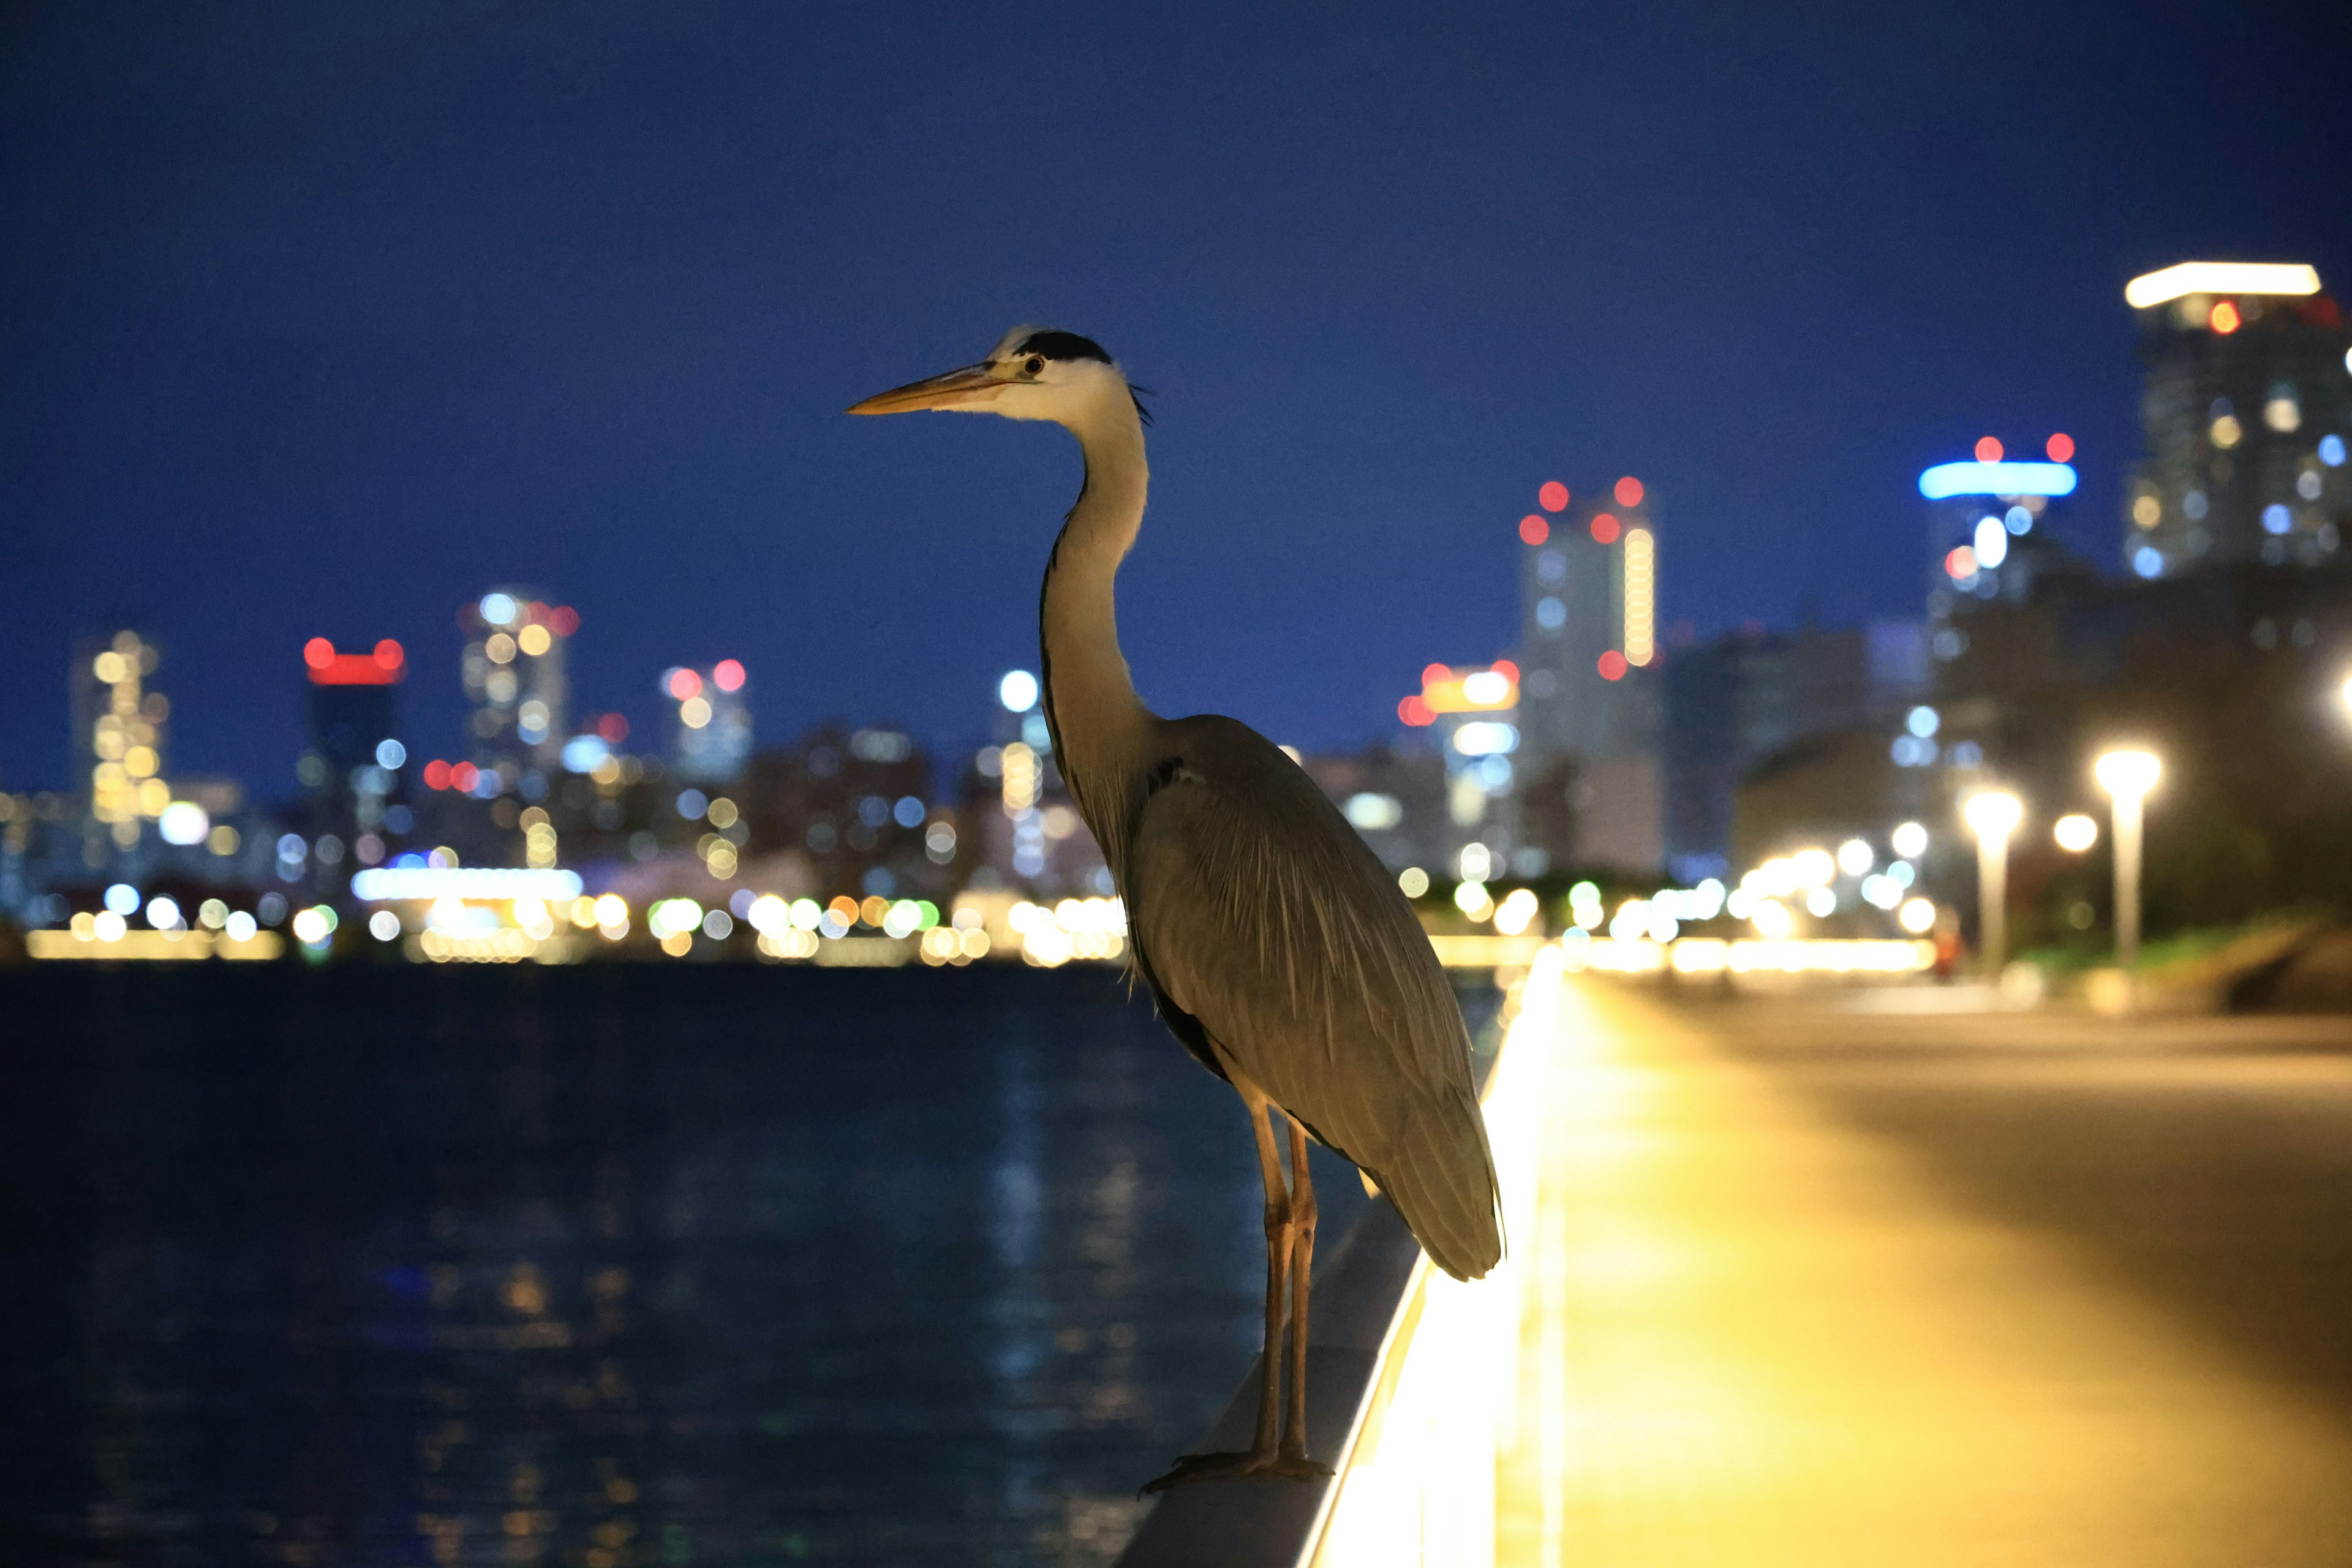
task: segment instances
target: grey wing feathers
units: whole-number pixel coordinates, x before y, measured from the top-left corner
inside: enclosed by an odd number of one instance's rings
[[[1139,958],[1157,988],[1201,1024],[1219,1052],[1320,1140],[1363,1168],[1397,1205],[1434,1261],[1459,1278],[1481,1276],[1501,1255],[1492,1163],[1469,1070],[1467,1036],[1456,1001],[1417,921],[1385,869],[1304,773],[1277,749],[1238,721],[1206,716],[1164,725],[1167,757],[1138,814],[1124,879]]]

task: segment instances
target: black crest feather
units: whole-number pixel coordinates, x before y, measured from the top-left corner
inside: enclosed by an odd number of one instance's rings
[[[1020,355],[1037,354],[1049,359],[1061,361],[1091,360],[1112,364],[1111,356],[1097,343],[1081,335],[1063,331],[1050,329],[1033,332],[1022,343],[1017,351]]]

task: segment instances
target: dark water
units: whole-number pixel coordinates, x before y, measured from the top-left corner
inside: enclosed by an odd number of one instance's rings
[[[0,1553],[5,1563],[1100,1563],[1139,1517],[1133,1492],[1204,1427],[1255,1354],[1262,1261],[1255,1165],[1239,1108],[1103,970],[832,971],[671,965],[542,970],[17,972],[0,976]],[[1364,1201],[1349,1170],[1318,1165],[1329,1237]]]

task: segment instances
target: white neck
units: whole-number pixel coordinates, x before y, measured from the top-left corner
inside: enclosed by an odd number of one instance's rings
[[[1083,418],[1066,421],[1079,441],[1086,466],[1086,483],[1056,541],[1042,590],[1041,626],[1047,711],[1058,747],[1057,763],[1090,829],[1120,875],[1129,795],[1145,763],[1142,731],[1152,717],[1135,691],[1117,636],[1114,584],[1118,568],[1137,537],[1144,510],[1149,477],[1139,418],[1122,383],[1115,402],[1107,396]]]

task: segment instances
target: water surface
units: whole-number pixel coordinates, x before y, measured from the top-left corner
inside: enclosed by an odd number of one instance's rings
[[[1263,1260],[1255,1164],[1240,1107],[1105,970],[832,971],[668,965],[464,970],[16,972],[0,988],[0,1559],[32,1563],[1103,1563],[1139,1517],[1133,1492],[1206,1426],[1255,1353]],[[1346,1166],[1318,1163],[1328,1238],[1365,1201]]]

